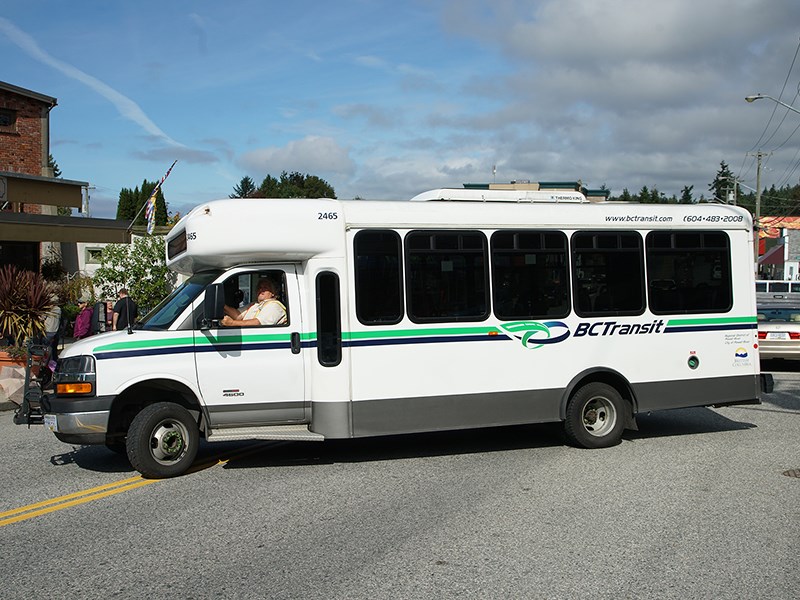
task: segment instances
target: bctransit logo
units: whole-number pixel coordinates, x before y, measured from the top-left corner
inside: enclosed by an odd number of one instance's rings
[[[530,349],[536,349],[548,344],[554,344],[565,340],[571,335],[568,327],[564,322],[558,321],[548,321],[544,322],[534,321],[518,321],[516,322],[511,322],[501,325],[502,329],[515,338],[520,339],[523,346]]]

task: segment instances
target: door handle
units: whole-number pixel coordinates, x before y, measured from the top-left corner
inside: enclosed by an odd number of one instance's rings
[[[300,332],[292,332],[290,337],[291,343],[291,352],[294,354],[299,354],[301,350]]]

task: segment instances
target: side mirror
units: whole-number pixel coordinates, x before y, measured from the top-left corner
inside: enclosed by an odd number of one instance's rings
[[[215,321],[219,321],[224,315],[225,295],[223,284],[212,284],[207,287],[205,291],[203,313],[203,318],[200,324],[201,329],[209,329]]]
[[[94,304],[93,309],[91,323],[91,333],[96,334],[105,330],[107,319],[107,307],[105,302],[98,302]]]

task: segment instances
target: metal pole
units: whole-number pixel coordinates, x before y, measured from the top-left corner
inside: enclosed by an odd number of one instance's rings
[[[754,227],[755,245],[754,254],[755,252],[755,272],[757,278],[758,276],[758,264],[760,240],[760,224],[761,202],[761,176],[762,152],[758,150],[757,156],[756,196],[755,215]]]

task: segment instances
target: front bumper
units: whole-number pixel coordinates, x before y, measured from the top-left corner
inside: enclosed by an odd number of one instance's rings
[[[53,432],[60,441],[68,443],[81,444],[105,444],[111,405],[115,396],[103,396],[83,399],[49,398],[44,415],[44,425]]]

